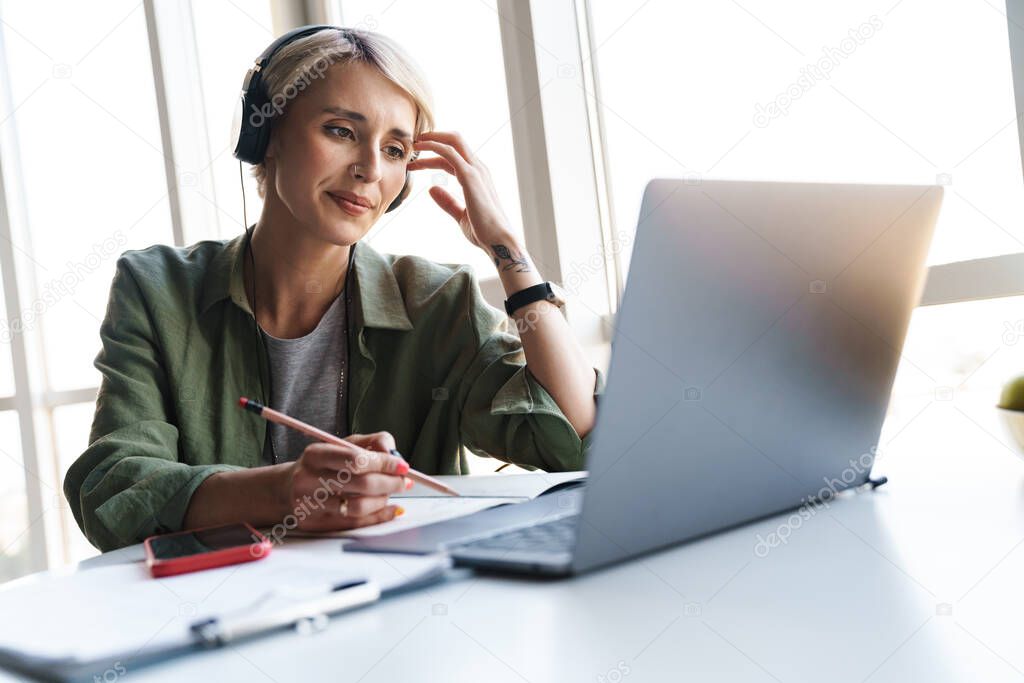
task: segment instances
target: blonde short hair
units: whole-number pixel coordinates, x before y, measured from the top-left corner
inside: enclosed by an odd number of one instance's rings
[[[333,28],[322,30],[287,44],[274,55],[262,72],[262,80],[267,92],[273,99],[277,93],[300,92],[314,73],[322,77],[325,66],[355,62],[361,62],[374,67],[384,76],[405,91],[412,99],[418,111],[413,137],[434,129],[433,102],[432,93],[423,71],[398,43],[385,35],[370,31],[346,28],[344,32]],[[251,172],[257,181],[259,196],[265,197],[266,169],[262,162],[252,167]],[[279,102],[287,103],[286,99],[278,98]],[[283,105],[277,114],[283,113]]]

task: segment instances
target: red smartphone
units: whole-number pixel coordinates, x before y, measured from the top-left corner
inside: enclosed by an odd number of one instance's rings
[[[152,577],[168,576],[261,559],[271,552],[272,542],[249,524],[237,523],[151,536],[145,539],[146,561]]]

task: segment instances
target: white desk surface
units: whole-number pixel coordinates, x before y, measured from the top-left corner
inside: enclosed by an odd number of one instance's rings
[[[355,681],[392,683],[399,680],[569,682],[663,681],[987,681],[1024,681],[1024,463],[998,441],[1008,442],[994,422],[976,425],[949,407],[931,407],[915,419],[914,428],[891,435],[874,472],[891,477],[883,488],[839,500],[795,526],[787,542],[758,557],[756,541],[787,523],[787,514],[567,581],[469,576],[333,619],[326,631],[311,636],[289,632],[218,651],[203,653],[128,673],[131,681]],[[86,565],[141,556],[139,545],[89,560]]]

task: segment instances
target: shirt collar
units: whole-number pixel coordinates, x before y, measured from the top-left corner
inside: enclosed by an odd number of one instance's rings
[[[358,242],[353,245],[354,252],[352,257],[355,270],[353,281],[358,298],[362,315],[362,326],[400,330],[412,330],[413,326],[408,317],[400,288],[390,265],[386,259],[366,242]],[[249,314],[253,314],[245,293],[243,279],[246,235],[244,233],[224,244],[224,249],[212,259],[204,279],[199,311],[201,316],[215,303],[227,298]]]

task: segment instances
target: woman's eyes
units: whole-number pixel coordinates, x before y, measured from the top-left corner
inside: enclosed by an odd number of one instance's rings
[[[340,137],[345,137],[334,131],[344,131],[351,134],[353,132],[346,127],[327,125],[325,129],[333,132],[330,134]],[[389,154],[390,157],[394,160],[402,160],[405,156],[405,151],[403,148],[392,145],[388,149],[397,151],[397,155]]]

